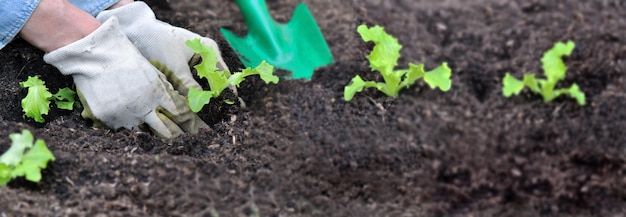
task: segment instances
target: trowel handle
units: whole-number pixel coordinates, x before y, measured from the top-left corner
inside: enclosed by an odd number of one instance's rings
[[[237,4],[244,18],[249,31],[267,31],[271,29],[274,22],[270,14],[265,1],[263,0],[236,0],[236,4]]]

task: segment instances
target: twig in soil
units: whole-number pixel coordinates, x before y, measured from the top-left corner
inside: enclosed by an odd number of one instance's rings
[[[25,70],[26,66],[27,66],[32,62],[35,60],[30,60],[28,61],[23,65],[19,71],[18,70],[17,76],[20,76],[23,71]]]
[[[385,120],[385,115],[387,111],[386,110],[383,105],[375,101],[373,98],[369,97],[367,98],[379,109],[381,113],[380,114],[382,118],[383,123]]]
[[[559,115],[559,113],[563,107],[563,105],[560,105],[556,107],[552,113],[552,114],[554,117],[558,117]]]
[[[65,180],[73,187],[75,187],[75,183],[68,177],[66,175]]]
[[[373,98],[369,97],[368,98],[377,108],[383,112],[383,114],[386,113],[386,109],[383,106],[383,105],[375,101]]]

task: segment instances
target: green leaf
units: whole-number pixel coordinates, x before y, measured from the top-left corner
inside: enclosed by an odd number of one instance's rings
[[[38,182],[41,180],[41,170],[46,168],[49,161],[53,161],[56,159],[46,146],[44,141],[39,139],[33,144],[34,137],[31,132],[25,129],[21,134],[14,133],[9,135],[12,142],[12,144],[8,151],[3,154],[0,158],[0,186],[4,186],[13,178],[23,176],[29,181]]]
[[[274,67],[264,61],[255,68],[253,69],[247,68],[240,72],[232,73],[228,70],[218,71],[217,64],[217,53],[210,47],[202,44],[198,38],[193,40],[187,40],[186,45],[190,47],[195,52],[199,54],[202,58],[202,62],[196,66],[198,77],[207,79],[209,85],[210,91],[195,90],[191,88],[188,94],[188,100],[192,111],[199,112],[202,108],[202,107],[210,102],[211,98],[216,98],[227,88],[231,86],[238,87],[239,84],[244,81],[246,76],[253,75],[259,75],[267,83],[271,82],[276,83],[278,82],[278,77],[272,74]]]
[[[585,92],[582,92],[577,84],[573,84],[568,90],[569,93],[571,97],[576,99],[579,105],[584,106],[586,103],[586,97],[584,93]]]
[[[188,97],[189,105],[192,111],[196,113],[200,111],[203,107],[204,105],[208,104],[213,97],[214,93],[213,91],[208,91],[198,90],[194,88],[190,88],[188,93]]]
[[[227,83],[234,86],[239,87],[240,83],[242,83],[245,79],[244,73],[245,73],[248,71],[252,71],[252,69],[248,68],[247,68],[242,71],[243,72],[234,73],[229,77],[228,78]]]
[[[191,48],[195,53],[200,54],[202,58],[202,62],[194,67],[198,70],[198,75],[203,78],[202,73],[214,72],[218,70],[217,65],[218,62],[217,57],[217,53],[210,46],[206,46],[202,44],[199,38],[197,38],[192,40],[188,40],[185,42],[187,46]]]
[[[74,101],[76,94],[76,92],[66,87],[65,88],[59,89],[59,91],[55,94],[52,96],[56,99],[54,100],[63,101]]]
[[[565,78],[565,74],[567,70],[567,66],[565,64],[562,59],[563,56],[569,56],[573,50],[575,46],[574,42],[570,41],[566,43],[558,42],[554,45],[552,49],[548,50],[544,55],[541,60],[543,70],[548,80],[555,82],[564,78]]]
[[[540,85],[538,85],[546,80],[542,79],[536,79],[535,74],[533,73],[529,74],[524,74],[523,79],[523,83],[528,87],[534,92],[536,93],[540,93],[541,91]]]
[[[10,181],[12,177],[11,176],[12,172],[10,168],[6,164],[2,163],[0,163],[0,187],[5,186]]]
[[[21,134],[14,133],[9,135],[9,137],[12,142],[11,146],[0,158],[0,163],[3,163],[9,166],[14,166],[20,163],[22,160],[24,153],[27,148],[31,148],[33,144],[34,138],[31,132],[27,130],[23,130]]]
[[[33,147],[29,149],[29,150],[23,157],[23,161],[36,166],[39,168],[45,169],[49,161],[53,161],[56,159],[55,158],[52,153],[47,147],[44,141],[40,139],[37,139]]]
[[[199,54],[202,58],[202,62],[194,67],[197,71],[198,77],[207,79],[210,89],[218,93],[218,96],[226,88],[230,85],[228,79],[231,74],[229,71],[218,71],[217,62],[218,64],[217,53],[212,47],[204,45],[199,41],[201,40],[197,38],[192,40],[187,40],[186,43],[193,51]]]
[[[448,91],[451,87],[451,69],[448,67],[446,62],[445,61],[442,65],[431,71],[426,73],[424,77],[425,82],[433,89],[438,87],[440,90],[445,91],[443,92]]]
[[[24,175],[26,179],[32,182],[38,182],[40,181],[42,176],[41,173],[41,169],[36,167],[36,166],[29,164],[26,160],[24,165],[23,165],[25,173]]]
[[[224,89],[229,86],[228,76],[229,77],[230,76],[230,72],[226,71],[206,71],[198,69],[197,74],[202,78],[206,78],[209,84],[209,86],[211,90],[220,92]]]
[[[66,88],[59,89],[59,91],[55,94],[52,96],[54,97],[57,108],[69,110],[73,110],[75,101],[76,93],[76,92],[66,87]]]
[[[21,100],[21,104],[26,116],[32,118],[37,122],[42,123],[44,122],[42,115],[47,115],[49,111],[50,97],[51,99],[52,95],[48,90],[43,81],[37,77],[29,76],[26,82],[20,82],[21,87],[28,88],[28,92],[25,98]]]
[[[26,116],[32,118],[37,122],[42,123],[46,120],[41,116],[48,114],[50,107],[50,101],[54,100],[59,109],[73,110],[75,106],[78,107],[80,106],[75,100],[76,93],[68,88],[62,88],[54,95],[50,93],[44,82],[36,76],[29,76],[27,80],[28,81],[20,82],[20,86],[29,90],[26,96],[21,102],[22,108]]]
[[[544,102],[549,102],[553,100],[563,93],[559,90],[555,90],[556,82],[556,81],[545,79],[537,79],[538,85],[539,83],[540,90],[539,94],[542,95]]]
[[[401,84],[399,85],[402,87],[408,87],[413,84],[419,79],[424,77],[425,75],[424,64],[414,65],[416,64],[410,63],[409,64],[409,68],[407,72],[405,73],[405,77]]]
[[[270,65],[266,61],[262,61],[259,65],[254,68],[255,74],[258,74],[263,81],[267,84],[272,83],[277,84],[279,81],[279,77],[273,74],[274,70],[274,66]],[[245,71],[244,74],[245,76]]]
[[[361,92],[364,88],[369,88],[374,87],[380,90],[384,87],[384,83],[379,83],[371,81],[364,81],[361,77],[357,75],[352,79],[350,84],[344,87],[344,100],[346,101],[350,101],[354,96],[357,92]]]
[[[34,146],[24,155],[22,164],[15,168],[14,173],[14,177],[18,174],[22,175],[23,174],[27,180],[34,182],[39,182],[41,179],[41,170],[46,168],[49,161],[54,161],[55,159],[53,155],[46,146],[44,140],[37,140]]]
[[[384,82],[364,81],[359,77],[354,77],[350,85],[344,88],[344,99],[347,101],[351,100],[355,93],[362,91],[363,88],[375,87],[380,91],[391,97],[397,97],[400,90],[414,84],[419,78],[424,78],[431,88],[438,88],[444,91],[450,90],[451,84],[451,71],[445,62],[439,67],[430,72],[425,72],[423,64],[416,65],[409,62],[409,69],[394,70],[400,57],[400,50],[402,47],[394,37],[386,33],[382,27],[378,26],[370,28],[364,25],[360,25],[357,30],[365,42],[374,41],[374,47],[371,53],[367,57],[371,68],[382,75]]]
[[[506,74],[503,80],[503,94],[505,97],[509,97],[512,95],[517,95],[522,91],[524,87],[524,83],[521,81],[512,76],[510,73],[506,73]]]
[[[575,83],[568,89],[555,89],[558,81],[564,79],[568,68],[565,64],[562,59],[563,56],[569,56],[573,50],[575,46],[574,42],[570,41],[566,43],[558,42],[548,51],[544,54],[541,60],[544,73],[547,79],[541,79],[535,78],[535,74],[524,74],[523,82],[513,78],[508,72],[503,80],[503,92],[506,97],[508,97],[513,94],[517,94],[526,86],[530,88],[532,92],[540,94],[543,98],[544,102],[549,102],[563,94],[569,93],[570,96],[576,99],[579,105],[583,106],[585,103],[585,95]]]
[[[274,66],[270,65],[266,61],[262,61],[259,65],[254,68],[253,69],[248,67],[249,68],[244,69],[241,73],[236,73],[232,75],[229,79],[229,82],[234,85],[238,85],[243,81],[245,77],[252,75],[259,75],[262,80],[267,84],[272,83],[277,84],[279,80],[279,77],[273,74],[274,70]]]
[[[393,71],[390,73],[381,73],[383,77],[384,83],[381,83],[384,85],[377,86],[378,89],[388,95],[396,98],[400,90],[403,86],[401,86],[403,76],[409,71],[407,70],[395,70],[397,71]]]
[[[350,101],[354,96],[357,92],[361,92],[363,89],[365,85],[365,83],[363,79],[359,76],[357,75],[351,80],[351,84],[350,84],[345,87],[344,88],[344,100],[346,101]]]
[[[369,28],[365,25],[361,25],[356,29],[360,34],[362,38],[366,43],[371,41],[375,43],[375,45],[371,53],[367,57],[370,63],[371,68],[378,71],[382,73],[391,73],[397,64],[398,60],[400,57],[400,50],[402,47],[398,42],[398,40],[385,32],[383,27],[376,26]]]
[[[55,101],[55,103],[57,107],[58,108],[68,110],[73,110],[75,101],[69,102],[59,101]]]

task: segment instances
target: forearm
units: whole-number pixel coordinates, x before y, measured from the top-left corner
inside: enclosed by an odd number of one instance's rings
[[[92,32],[100,26],[100,22],[90,15],[65,0],[42,0],[24,26],[19,35],[34,46],[46,52],[50,52],[83,38]]]

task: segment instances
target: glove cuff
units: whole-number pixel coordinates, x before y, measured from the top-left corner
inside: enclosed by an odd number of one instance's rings
[[[141,56],[141,55],[122,31],[119,25],[117,18],[111,18],[105,22],[93,32],[84,38],[58,49],[44,55],[44,61],[56,67],[63,75],[76,75],[95,76],[106,71],[110,68],[120,64],[120,61],[131,61],[122,59],[120,55],[129,56]]]
[[[141,29],[145,25],[151,22],[157,21],[156,17],[154,13],[150,7],[144,2],[140,1],[136,1],[120,7],[103,11],[96,16],[96,17],[100,22],[104,22],[113,17],[117,17],[121,26],[127,29],[137,28]]]

